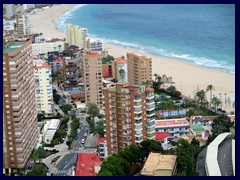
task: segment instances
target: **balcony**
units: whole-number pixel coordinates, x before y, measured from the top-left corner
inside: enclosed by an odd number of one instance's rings
[[[142,139],[137,140],[136,138],[135,142],[138,143],[140,143],[144,140]]]
[[[142,110],[140,109],[136,110],[135,108],[134,110],[134,114],[141,114],[142,112]]]
[[[154,95],[150,96],[146,96],[146,100],[147,99],[149,100],[154,99]]]
[[[135,97],[134,102],[141,102],[143,100],[140,98],[136,98]]]
[[[150,117],[155,116],[155,112],[153,111],[154,112],[147,113],[147,117]]]
[[[146,110],[148,111],[152,111],[155,110],[155,105],[151,106],[146,106]]]

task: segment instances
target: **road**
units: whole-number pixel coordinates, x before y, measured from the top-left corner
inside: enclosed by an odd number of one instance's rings
[[[205,168],[205,164],[206,156],[207,147],[205,147],[199,154],[197,160],[197,165],[196,170],[199,174],[199,176],[207,176]]]

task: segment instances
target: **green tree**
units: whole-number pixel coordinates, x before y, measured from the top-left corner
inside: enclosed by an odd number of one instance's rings
[[[36,164],[38,165],[34,165],[33,170],[27,173],[26,176],[46,176],[47,174],[47,167],[43,164]]]
[[[91,117],[93,125],[94,127],[94,117],[97,117],[100,113],[100,111],[97,105],[93,103],[88,103],[86,107],[87,111],[87,115],[88,113],[90,117]]]
[[[218,115],[213,121],[212,126],[212,130],[213,134],[218,135],[225,132],[230,132],[230,128],[233,127],[234,123],[235,122],[232,122],[228,116],[224,114],[220,114],[222,115]]]
[[[163,149],[160,142],[153,140],[145,140],[141,142],[140,145],[143,157],[146,158],[150,152],[157,152],[159,153],[163,151]]]
[[[174,103],[172,99],[168,99],[166,102],[166,106],[165,107],[167,108],[168,112],[168,116],[171,116],[171,109],[172,111],[174,107]]]
[[[203,90],[201,90],[197,92],[195,96],[196,101],[197,99],[198,104],[200,104],[200,107],[203,107],[204,103],[206,100],[205,91]]]
[[[46,149],[45,151],[43,147],[39,147],[39,148],[35,150],[35,153],[38,158],[40,161],[41,163],[42,161],[42,159],[45,158],[46,154],[47,154]]]
[[[221,101],[218,97],[214,96],[213,97],[211,101],[214,106],[215,110],[218,108],[221,103]]]
[[[99,134],[100,137],[104,137],[104,121],[103,120],[99,120],[101,121],[97,122],[95,127],[93,131],[95,135],[96,134]]]
[[[69,112],[72,108],[73,107],[69,104],[66,104],[61,107],[62,111],[66,114],[68,114],[68,110]]]
[[[209,102],[210,102],[209,106],[211,109],[212,96],[212,91],[214,90],[214,86],[212,85],[208,85],[206,91],[207,93],[209,90],[210,94],[210,97]]]

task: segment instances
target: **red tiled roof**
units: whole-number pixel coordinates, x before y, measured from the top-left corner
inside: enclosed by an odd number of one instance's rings
[[[109,77],[110,75],[109,65],[102,65],[102,76],[105,77]]]
[[[101,137],[103,138],[98,138],[97,142],[100,143],[104,142],[105,140],[105,138]]]
[[[203,116],[203,120],[206,121],[212,121],[218,116]]]
[[[139,88],[140,87],[132,86],[126,85],[128,86],[124,86],[124,88],[131,90],[138,90]]]
[[[170,120],[156,120],[156,127],[159,126],[167,126],[182,125],[189,125],[188,121],[185,119],[172,119]]]
[[[117,59],[116,63],[117,61],[117,64],[124,64],[128,62],[127,60]]]
[[[34,69],[46,68],[50,68],[50,65],[48,63],[44,63],[39,66],[34,65],[36,66],[33,66]]]
[[[166,137],[168,137],[172,135],[168,132],[157,132],[155,135],[155,139],[159,141],[163,141]]]
[[[57,63],[59,62],[63,62],[63,60],[59,57],[55,60],[53,61]]]
[[[90,55],[99,55],[100,53],[100,51],[92,51],[91,50]]]
[[[94,166],[96,165],[100,165],[101,162],[96,152],[92,152],[94,153],[84,153],[78,154],[77,166],[76,169],[76,176],[96,176],[95,170]]]
[[[78,98],[85,97],[85,94],[72,94],[71,97],[74,98]]]

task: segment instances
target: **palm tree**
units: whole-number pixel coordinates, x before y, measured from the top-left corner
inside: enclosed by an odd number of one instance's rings
[[[213,106],[214,104],[215,110],[216,110],[221,103],[221,100],[215,96],[213,96],[212,101]]]
[[[212,96],[212,91],[214,90],[214,86],[212,85],[208,85],[206,90],[207,91],[205,92],[210,91],[210,101],[209,99],[210,104],[210,108],[211,108],[211,104]]]
[[[205,91],[204,90],[200,90],[202,91],[198,91],[195,96],[195,97],[197,101],[200,105],[201,108],[202,106],[203,105],[205,100],[206,100],[205,93]]]
[[[171,111],[174,107],[174,103],[172,99],[169,99],[168,101],[167,99],[166,106],[168,110],[168,116],[171,116]]]

